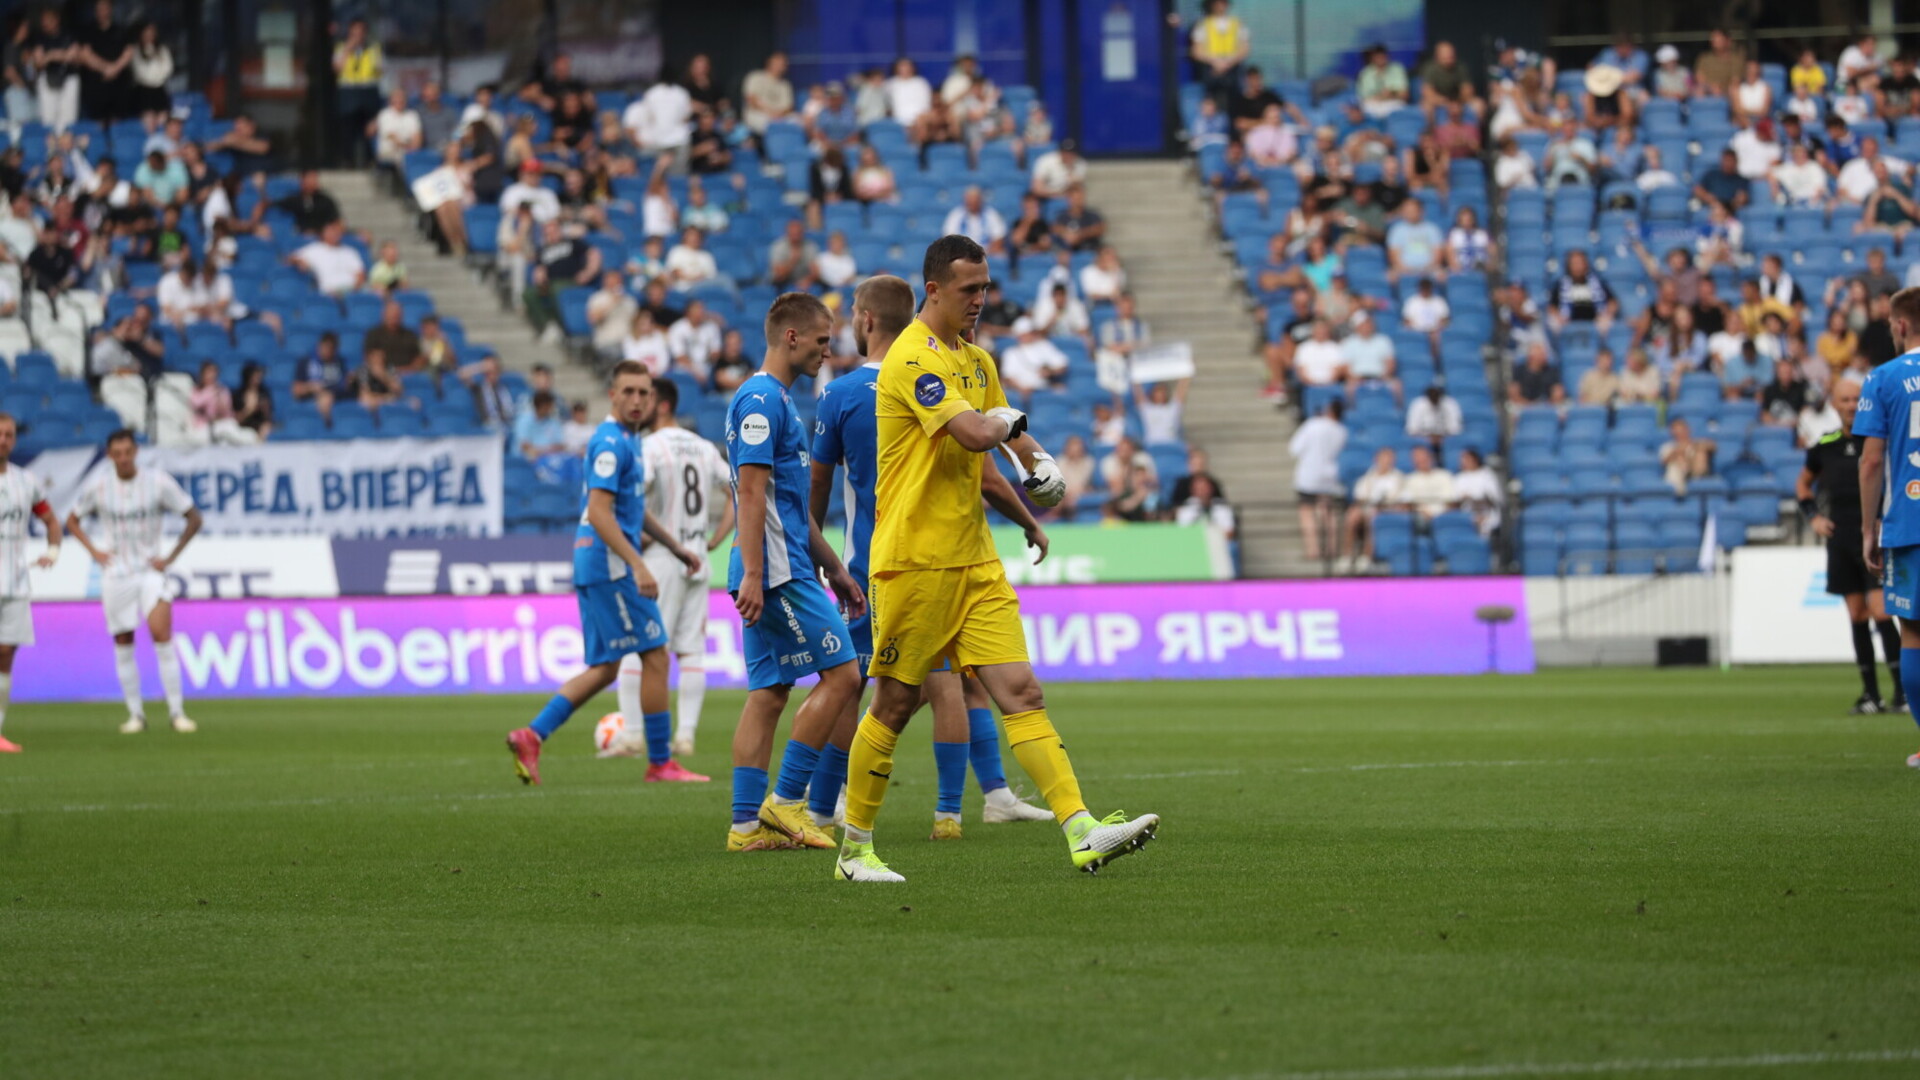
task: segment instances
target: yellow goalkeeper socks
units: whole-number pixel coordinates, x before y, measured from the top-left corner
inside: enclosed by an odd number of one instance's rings
[[[862,717],[855,733],[849,755],[846,788],[846,825],[864,832],[870,831],[891,779],[893,753],[899,736],[876,719],[870,712]]]
[[[1076,814],[1087,812],[1073,768],[1060,739],[1044,709],[1004,715],[1002,721],[1014,754],[1023,768],[1035,782],[1057,820],[1063,824]],[[848,814],[851,821],[851,800]]]

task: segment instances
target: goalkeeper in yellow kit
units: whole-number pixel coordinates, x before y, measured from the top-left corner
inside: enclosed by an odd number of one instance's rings
[[[974,675],[999,706],[1010,745],[1065,830],[1074,867],[1090,872],[1146,844],[1160,822],[1151,814],[1129,821],[1119,812],[1099,821],[1088,812],[1060,738],[1048,718],[1040,686],[1029,664],[1018,604],[992,543],[980,497],[983,456],[1006,444],[1030,474],[1027,486],[1037,504],[1055,506],[1065,493],[1065,481],[1051,457],[1025,432],[1025,414],[1009,407],[990,354],[963,339],[979,316],[989,279],[983,248],[966,236],[948,235],[928,247],[923,265],[926,293],[920,316],[895,338],[877,377],[877,447],[876,516],[869,563],[876,696],[855,732],[848,766],[846,830],[834,873],[845,881],[903,881],[874,853],[871,829],[890,780],[895,741],[919,703],[922,680],[947,662]]]

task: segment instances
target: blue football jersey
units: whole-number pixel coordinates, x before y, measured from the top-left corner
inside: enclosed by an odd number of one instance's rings
[[[855,576],[864,579],[874,526],[877,467],[876,380],[881,365],[870,362],[830,382],[821,398],[817,412],[812,454],[815,461],[845,467],[845,511],[847,515],[845,563]]]
[[[610,418],[597,427],[585,452],[584,487],[574,552],[574,582],[578,585],[602,583],[627,577],[631,570],[602,540],[587,519],[587,505],[593,490],[608,490],[614,493],[614,514],[621,530],[637,548],[645,519],[645,474],[639,436]]]
[[[1852,433],[1886,440],[1884,510],[1880,541],[1887,549],[1920,545],[1920,349],[1902,355],[1874,369],[1865,381]]]
[[[810,529],[807,503],[810,484],[810,470],[804,426],[785,385],[768,373],[758,371],[738,388],[729,407],[725,433],[737,516],[739,512],[739,478],[742,465],[769,466],[764,546],[763,587],[770,589],[795,579],[806,580],[816,576],[810,550]],[[744,572],[737,535],[729,558],[728,589],[737,589]]]

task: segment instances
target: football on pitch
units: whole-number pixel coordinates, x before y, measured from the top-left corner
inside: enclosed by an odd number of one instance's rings
[[[626,723],[622,714],[616,712],[605,715],[598,722],[595,728],[595,742],[597,751],[605,751],[612,749],[619,744],[626,729]]]

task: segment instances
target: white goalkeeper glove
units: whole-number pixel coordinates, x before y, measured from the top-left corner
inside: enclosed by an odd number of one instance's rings
[[[1024,433],[1027,427],[1027,416],[1019,410],[1003,406],[987,410],[985,415],[990,418],[1000,419],[1007,425],[1008,431],[1002,442],[1010,441]]]
[[[1035,504],[1044,508],[1055,507],[1063,501],[1067,488],[1065,478],[1052,457],[1044,452],[1036,453],[1030,475],[1022,484]]]

